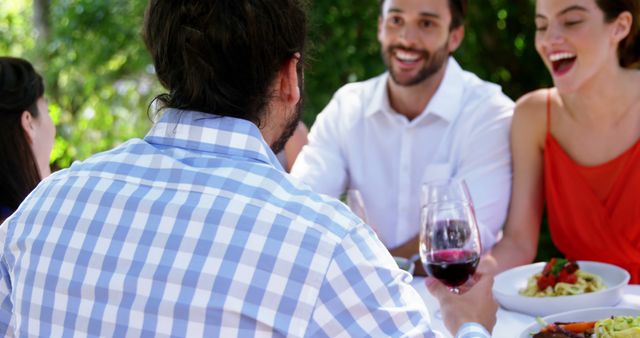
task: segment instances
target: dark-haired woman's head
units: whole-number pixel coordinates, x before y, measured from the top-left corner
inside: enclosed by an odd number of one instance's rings
[[[272,84],[283,65],[294,57],[304,58],[306,34],[306,14],[300,0],[263,0],[259,1],[239,0],[233,1],[201,0],[169,1],[149,0],[143,31],[145,43],[152,57],[158,78],[169,93],[158,98],[165,107],[199,111],[246,119],[260,126],[262,117],[270,97]],[[301,81],[303,61],[298,61],[298,73]]]
[[[22,59],[9,57],[0,57],[0,130],[0,159],[0,205],[15,209],[40,180],[50,174],[49,159],[55,135],[55,128],[49,114],[44,96],[44,89],[43,80],[28,61]]]
[[[535,43],[536,49],[552,76],[556,88],[563,93],[573,92],[590,81],[594,81],[594,77],[612,67],[637,68],[639,55],[638,48],[638,0],[536,0],[535,27],[536,25]]]

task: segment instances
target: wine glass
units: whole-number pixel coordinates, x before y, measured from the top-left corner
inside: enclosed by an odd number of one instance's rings
[[[423,198],[426,202],[422,210],[419,253],[426,273],[446,284],[453,293],[460,293],[459,287],[466,283],[474,274],[479,261],[481,250],[480,238],[473,206],[464,181],[449,181],[448,183],[438,182],[431,188],[428,183],[422,191],[428,195]]]
[[[376,226],[372,224],[368,216],[367,209],[365,205],[364,200],[359,189],[347,189],[346,198],[346,202],[349,207],[353,213],[359,217],[364,223],[368,224],[371,228],[378,236],[383,243],[385,242],[380,238],[379,231]]]
[[[361,194],[358,189],[349,189],[347,191],[346,200],[347,204],[350,208],[354,214],[355,214],[366,223],[368,222],[368,218],[366,208]]]
[[[464,179],[456,179],[452,178],[450,179],[446,179],[431,181],[423,185],[422,198],[422,205],[425,206],[432,203],[453,202],[458,202],[467,203],[473,206],[472,200],[466,183]]]

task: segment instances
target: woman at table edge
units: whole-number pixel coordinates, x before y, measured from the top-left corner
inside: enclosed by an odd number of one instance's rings
[[[631,273],[631,283],[640,283],[640,169],[640,72],[638,68],[640,57],[640,3],[636,0],[536,0],[535,47],[552,76],[555,87],[531,92],[518,100],[514,115],[511,136],[513,163],[513,187],[509,212],[502,239],[481,261],[479,272],[494,273],[531,262],[536,254],[542,211],[546,202],[550,230],[555,246],[570,259],[592,260],[617,264]]]
[[[55,137],[55,128],[49,113],[46,100],[44,96],[44,86],[42,77],[37,73],[29,62],[23,59],[10,57],[0,57],[0,123],[2,132],[0,132],[0,168],[0,224],[10,215],[41,180],[50,174],[49,160]]]

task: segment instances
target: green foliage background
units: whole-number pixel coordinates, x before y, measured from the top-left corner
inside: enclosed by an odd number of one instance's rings
[[[0,54],[24,57],[32,61],[45,78],[50,107],[58,132],[52,156],[52,165],[57,168],[68,167],[72,161],[84,159],[94,153],[111,148],[132,137],[142,137],[151,124],[148,107],[153,97],[163,91],[154,77],[150,60],[139,34],[146,1],[116,0],[39,0],[48,7],[46,18],[47,34],[35,29],[34,7],[37,0],[0,1]],[[305,77],[306,101],[303,119],[309,126],[339,87],[348,82],[363,80],[384,71],[376,36],[379,7],[379,0],[314,0],[309,5],[311,17],[311,62]],[[533,47],[533,0],[470,0],[465,40],[455,55],[462,66],[487,80],[501,84],[505,93],[514,99],[533,89],[550,85],[550,79]],[[540,258],[552,253],[552,249],[542,249]],[[544,232],[542,243],[548,242],[548,235]]]

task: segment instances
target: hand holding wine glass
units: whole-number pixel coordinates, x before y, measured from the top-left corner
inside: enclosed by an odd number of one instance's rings
[[[496,315],[498,306],[492,295],[493,276],[476,274],[473,278],[474,280],[473,286],[469,288],[462,294],[454,294],[444,285],[430,279],[426,279],[426,285],[429,291],[438,301],[441,307],[435,314],[438,318],[442,319],[448,330],[455,336],[459,329],[464,323],[471,322],[481,323],[490,333],[496,322]]]

